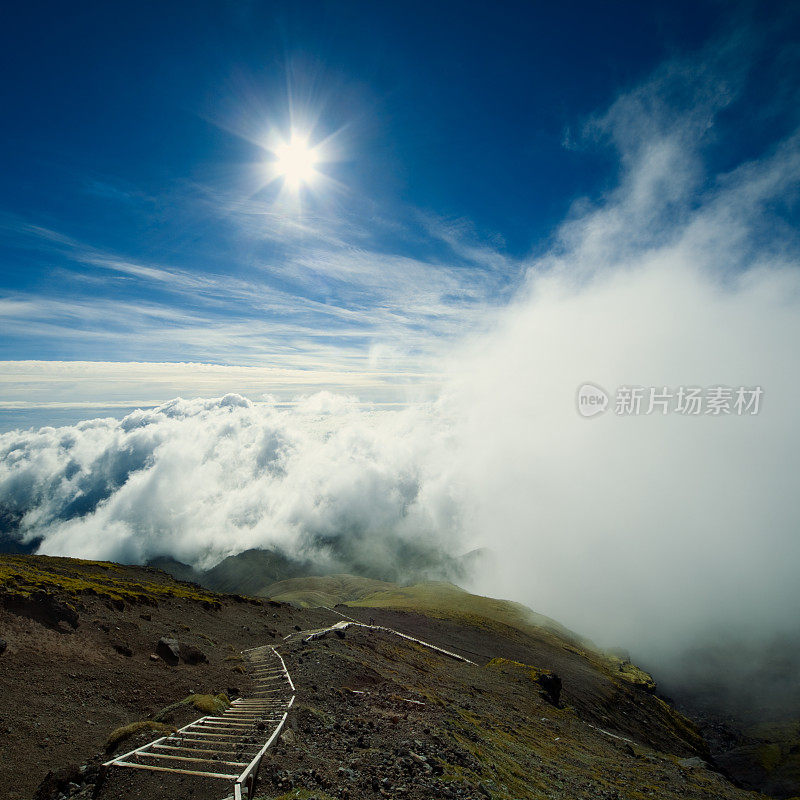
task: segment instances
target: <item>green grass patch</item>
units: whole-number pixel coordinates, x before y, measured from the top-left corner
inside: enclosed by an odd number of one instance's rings
[[[0,591],[25,597],[41,590],[51,594],[95,596],[112,602],[157,605],[159,601],[170,598],[185,599],[206,603],[218,607],[221,599],[216,595],[192,584],[180,583],[164,575],[163,580],[144,581],[140,579],[141,571],[111,563],[44,556],[14,555],[1,555],[0,560]]]
[[[225,711],[229,707],[230,703],[228,697],[223,693],[215,695],[211,694],[193,694],[166,707],[153,716],[153,720],[158,723],[163,722],[178,710],[191,707],[205,714],[219,714]]]
[[[768,772],[774,770],[782,760],[782,755],[780,746],[776,744],[762,745],[758,750],[757,759],[759,764]]]
[[[545,674],[549,674],[549,671],[540,670],[530,665],[504,658],[497,657],[492,659],[485,666],[486,669],[498,669],[502,671],[512,672],[536,682]]]
[[[106,742],[105,747],[107,753],[112,753],[120,744],[134,736],[144,731],[151,731],[164,734],[173,732],[176,730],[173,726],[165,724],[152,720],[145,720],[136,722],[117,728],[111,733]]]

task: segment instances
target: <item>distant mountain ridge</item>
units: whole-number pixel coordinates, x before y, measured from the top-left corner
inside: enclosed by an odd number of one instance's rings
[[[150,560],[147,565],[160,569],[180,580],[187,580],[221,593],[235,593],[256,596],[266,596],[265,589],[277,581],[296,576],[318,574],[312,563],[290,558],[274,550],[251,549],[228,557],[208,570],[198,570],[187,564],[168,557],[163,557]]]
[[[460,556],[449,558],[438,566],[427,569],[409,569],[404,571],[404,580],[397,580],[398,567],[385,571],[378,565],[358,570],[358,563],[346,570],[338,570],[311,560],[293,557],[274,549],[261,549],[253,548],[226,558],[208,570],[200,570],[170,557],[159,557],[149,560],[146,565],[160,569],[180,580],[190,581],[218,592],[247,594],[253,596],[269,596],[274,592],[273,585],[291,579],[325,578],[332,574],[343,575],[374,582],[374,592],[383,584],[382,588],[396,587],[400,584],[445,578],[452,579],[463,579],[470,575],[482,560],[491,557],[486,549],[477,549]]]

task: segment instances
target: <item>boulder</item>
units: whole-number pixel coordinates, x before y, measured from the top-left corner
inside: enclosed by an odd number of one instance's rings
[[[203,663],[208,663],[208,658],[201,650],[193,645],[181,642],[176,639],[168,637],[162,637],[159,641],[154,655],[161,658],[164,662],[173,666],[177,665],[181,661],[190,665],[195,665]]]
[[[558,706],[560,701],[560,695],[562,688],[562,682],[560,678],[557,674],[547,671],[542,671],[537,673],[535,679],[541,689],[540,695],[552,705]]]
[[[1,655],[6,651],[7,647],[7,643],[4,639],[0,638],[0,655]]]
[[[173,666],[177,665],[180,661],[181,651],[179,643],[176,639],[166,637],[162,637],[159,641],[156,648],[156,653],[164,662]]]
[[[202,663],[208,663],[208,659],[204,653],[198,648],[192,645],[181,643],[179,647],[179,655],[181,660],[190,665],[196,665]]]

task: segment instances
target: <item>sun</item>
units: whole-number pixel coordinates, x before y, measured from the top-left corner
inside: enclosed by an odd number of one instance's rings
[[[293,131],[288,141],[282,142],[274,148],[273,152],[275,156],[274,168],[277,176],[282,177],[285,185],[293,191],[298,191],[302,186],[312,183],[319,174],[315,166],[320,160],[319,154],[315,148],[310,146],[308,137]]]

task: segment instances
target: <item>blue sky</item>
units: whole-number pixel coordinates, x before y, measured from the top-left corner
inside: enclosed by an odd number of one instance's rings
[[[0,402],[8,410],[45,406],[140,404],[234,388],[255,397],[266,390],[285,398],[325,386],[373,400],[399,401],[431,393],[441,357],[451,343],[482,329],[514,295],[533,261],[552,247],[555,232],[587,203],[603,202],[621,180],[624,147],[602,122],[605,111],[666,61],[699,52],[697,68],[720,55],[715,69],[735,84],[736,102],[720,104],[703,155],[712,177],[759,153],[798,123],[785,86],[796,68],[797,16],[778,3],[482,3],[114,3],[34,4],[16,6],[0,32],[0,105],[4,112],[0,153],[0,353],[6,378]],[[323,178],[291,197],[264,179],[268,137],[287,133],[293,125],[321,145]],[[134,363],[178,363],[162,381]],[[222,373],[185,366],[185,362],[236,367],[239,372]],[[65,362],[98,362],[93,366],[65,367]]]

